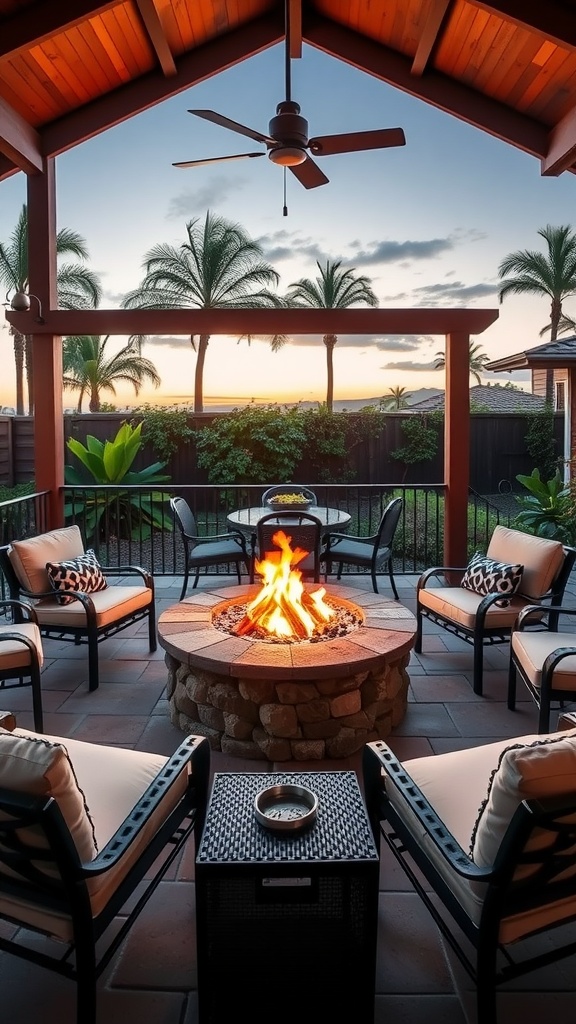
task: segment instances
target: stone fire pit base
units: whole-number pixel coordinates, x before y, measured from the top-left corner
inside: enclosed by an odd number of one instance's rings
[[[167,692],[172,723],[184,732],[206,735],[212,748],[236,757],[272,761],[338,759],[355,754],[367,741],[386,738],[406,713],[409,679],[406,670],[414,638],[415,618],[406,607],[379,595],[339,585],[327,585],[328,593],[359,605],[365,616],[364,626],[340,639],[313,644],[275,645],[233,637],[216,630],[211,623],[211,608],[227,599],[244,600],[259,588],[239,587],[202,591],[164,612],[159,620],[159,634],[168,670]]]

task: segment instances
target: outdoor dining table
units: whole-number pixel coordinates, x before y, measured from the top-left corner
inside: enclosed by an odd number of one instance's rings
[[[250,538],[256,533],[257,525],[260,519],[271,512],[271,508],[264,506],[255,506],[236,510],[227,515],[227,525],[229,529],[238,530]],[[310,506],[304,511],[318,518],[327,531],[338,532],[346,532],[350,526],[351,520],[350,514],[337,508],[325,506]],[[277,512],[279,525],[282,525],[282,511]]]

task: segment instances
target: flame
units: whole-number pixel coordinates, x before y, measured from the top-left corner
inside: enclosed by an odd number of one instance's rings
[[[246,613],[234,631],[239,635],[246,635],[258,628],[285,640],[304,639],[311,636],[318,625],[328,623],[336,614],[323,600],[327,590],[322,587],[313,592],[307,592],[302,582],[302,572],[295,567],[306,558],[309,552],[297,547],[293,551],[290,545],[292,539],[280,530],[273,535],[272,541],[280,550],[265,553],[264,559],[255,561],[256,572],[262,577],[262,588],[246,608]]]

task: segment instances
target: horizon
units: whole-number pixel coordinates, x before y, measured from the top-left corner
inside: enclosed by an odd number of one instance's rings
[[[499,305],[497,267],[504,255],[520,249],[542,250],[538,228],[569,223],[576,198],[575,175],[541,178],[538,160],[307,45],[294,68],[294,90],[313,129],[327,133],[399,125],[405,129],[406,146],[391,150],[329,156],[322,165],[331,180],[325,187],[306,191],[288,175],[288,217],[282,217],[283,174],[267,160],[182,170],[170,166],[173,161],[222,155],[238,150],[232,133],[187,114],[187,107],[207,107],[254,127],[265,125],[276,97],[282,93],[282,49],[277,45],[55,158],[58,227],[67,227],[84,237],[91,256],[88,266],[100,275],[104,292],[101,308],[118,308],[123,295],[140,283],[143,255],[156,243],[182,244],[186,222],[211,211],[243,226],[250,236],[260,241],[267,259],[281,275],[280,294],[296,279],[317,276],[316,259],[339,259],[369,277],[381,307],[462,306],[498,309],[499,318],[487,331],[472,338],[492,360],[543,343],[539,333],[550,317],[546,298],[512,296]],[[210,338],[204,377],[205,404],[211,394],[248,402],[326,401],[326,353],[320,337],[295,337],[277,354],[262,339]],[[433,370],[434,355],[444,347],[444,337],[339,337],[334,352],[334,397],[337,402],[375,398],[398,386],[413,390],[444,387],[444,372]],[[142,353],[154,362],[163,381],[160,390],[144,387],[139,396],[120,386],[116,397],[104,391],[101,399],[116,405],[169,404],[171,395],[192,403],[195,359],[189,338],[151,338]],[[0,242],[8,241],[26,197],[25,177],[21,172],[0,183]],[[0,381],[0,405],[15,405],[14,351],[4,323],[6,361]],[[529,373],[481,375],[483,383],[528,383]],[[64,406],[74,406],[78,394],[65,391]],[[567,315],[576,315],[576,299],[564,304]]]

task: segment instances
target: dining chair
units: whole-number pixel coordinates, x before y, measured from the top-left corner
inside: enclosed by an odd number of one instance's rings
[[[475,983],[477,1024],[497,1024],[497,986],[574,953],[574,923],[576,919],[576,730],[568,720],[567,727],[548,735],[533,734],[400,761],[383,741],[372,741],[364,748],[363,771],[364,793],[376,843],[384,842],[438,927],[446,943]],[[502,1020],[510,1020],[503,1007]]]
[[[91,548],[86,551],[78,525],[71,525],[0,547],[0,566],[8,583],[11,599],[33,605],[41,636],[88,646],[88,682],[90,692],[99,687],[98,644],[138,621],[147,620],[149,651],[154,652],[157,646],[154,579],[151,574],[141,567],[131,565],[101,566]]]
[[[34,729],[40,733],[43,729],[43,715],[41,685],[41,670],[44,660],[42,642],[36,614],[33,608],[21,602],[6,600],[0,602],[0,615],[8,615],[13,621],[17,611],[19,622],[8,621],[0,626],[0,692],[20,686],[30,685],[32,693]]]
[[[241,581],[241,564],[245,565],[247,573],[250,573],[250,557],[247,550],[245,536],[240,532],[229,531],[224,534],[199,536],[196,520],[192,509],[183,497],[172,497],[170,503],[176,525],[180,532],[184,546],[185,562],[183,583],[179,601],[183,600],[187,589],[190,571],[196,570],[192,589],[196,588],[199,577],[200,568],[222,564],[230,564],[235,566],[239,585]]]
[[[76,982],[76,1024],[96,1024],[97,979],[109,963],[160,882],[190,839],[199,842],[205,816],[210,766],[210,750],[207,738],[189,734],[170,757],[114,746],[0,727],[0,950]]]
[[[332,571],[332,562],[338,563],[337,579],[340,580],[344,563],[357,567],[369,569],[374,592],[378,594],[377,573],[387,570],[395,599],[399,600],[393,572],[392,550],[395,535],[403,506],[403,499],[399,497],[390,501],[384,510],[376,534],[366,537],[340,533],[328,533],[325,538],[326,546],[323,557],[326,563],[326,578]]]
[[[260,560],[269,553],[279,554],[279,549],[273,538],[280,530],[288,536],[292,550],[299,548],[309,553],[306,557],[292,567],[302,572],[302,577],[312,577],[315,583],[320,581],[320,563],[323,556],[322,541],[324,527],[317,517],[309,513],[286,510],[281,512],[272,512],[261,517],[257,525],[252,545],[253,550],[251,562],[250,581],[254,583],[255,565],[256,560]]]

